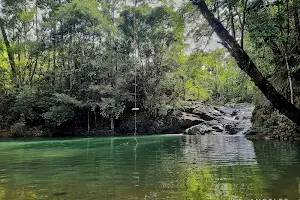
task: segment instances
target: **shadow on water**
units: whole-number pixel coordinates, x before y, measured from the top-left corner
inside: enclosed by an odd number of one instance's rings
[[[299,199],[300,155],[299,145],[295,143],[250,141],[241,136],[227,136],[215,135],[195,136],[173,135],[161,135],[159,136],[146,136],[138,137],[138,143],[131,137],[103,138],[76,138],[64,139],[20,140],[0,141],[0,200],[43,199],[148,199],[209,199],[282,198]]]

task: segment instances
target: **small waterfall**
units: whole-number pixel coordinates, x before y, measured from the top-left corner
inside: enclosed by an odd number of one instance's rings
[[[237,127],[238,127],[242,130],[236,135],[244,135],[252,126],[251,120],[253,109],[254,111],[254,106],[250,104],[240,104],[240,106],[236,111],[237,115],[236,115],[235,119],[237,122]]]
[[[221,119],[221,123],[225,126],[227,125],[225,124],[230,124],[234,126],[238,131],[238,133],[233,135],[243,135],[250,129],[252,125],[251,121],[252,113],[255,107],[251,104],[245,103],[239,103],[235,104],[233,103],[231,104],[225,104],[227,105],[217,107],[219,111],[221,111],[224,115],[220,117]],[[226,130],[224,133],[226,134]]]

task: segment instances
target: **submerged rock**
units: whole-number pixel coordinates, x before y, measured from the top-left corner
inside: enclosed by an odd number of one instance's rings
[[[231,135],[234,135],[238,133],[244,129],[242,127],[238,127],[237,124],[226,124],[225,127],[226,132]]]
[[[57,192],[52,194],[54,195],[52,196],[62,196],[67,194],[67,192]]]

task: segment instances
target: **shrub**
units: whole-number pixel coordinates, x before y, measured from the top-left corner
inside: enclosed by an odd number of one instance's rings
[[[18,122],[14,124],[13,124],[10,129],[11,131],[12,136],[15,137],[24,137],[26,136],[27,128],[26,124],[23,122]]]

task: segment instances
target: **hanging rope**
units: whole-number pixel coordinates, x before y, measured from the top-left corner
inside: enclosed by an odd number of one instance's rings
[[[132,109],[135,113],[134,138],[137,144],[138,142],[136,137],[137,133],[137,110],[138,112],[139,108],[137,108],[137,72],[138,56],[138,52],[136,38],[136,20],[135,9],[137,5],[137,0],[135,0],[134,8],[133,19],[133,25],[132,29],[133,35],[133,40],[134,58],[135,61],[134,66],[134,77],[135,75],[134,88],[135,88],[134,95],[135,107]]]
[[[134,93],[134,97],[135,105],[133,109],[132,109],[135,113],[134,112],[135,117],[134,134],[134,138],[136,142],[135,146],[134,147],[134,164],[135,170],[133,173],[134,182],[135,186],[139,186],[139,173],[137,170],[137,154],[138,142],[136,137],[137,135],[137,111],[139,111],[139,109],[137,106],[137,74],[138,56],[138,52],[136,38],[136,22],[135,9],[137,5],[137,0],[135,0],[133,18],[133,41],[134,59],[134,77],[135,75],[134,86],[135,90]]]

